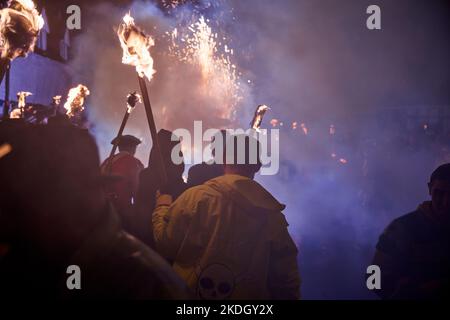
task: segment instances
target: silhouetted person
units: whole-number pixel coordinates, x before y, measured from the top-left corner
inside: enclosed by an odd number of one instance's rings
[[[158,159],[158,155],[154,146],[150,155],[149,167],[144,169],[140,174],[138,194],[137,195],[135,210],[136,213],[134,221],[133,233],[150,247],[154,247],[152,228],[152,213],[155,207],[157,190],[161,188],[159,163]],[[184,163],[176,164],[172,161],[171,157],[172,149],[181,143],[178,137],[173,136],[172,132],[162,129],[157,133],[167,175],[168,182],[164,189],[176,199],[186,189],[186,185],[182,177],[184,170]]]
[[[245,148],[239,151],[242,156],[245,151],[245,164],[237,164],[237,149],[236,137],[231,138],[228,150],[233,142],[235,147],[234,160],[224,165],[224,175],[187,190],[173,202],[170,196],[163,194],[158,197],[157,206],[153,214],[153,224],[156,247],[161,254],[174,262],[173,268],[187,283],[191,289],[196,291],[197,296],[203,299],[298,299],[300,295],[300,280],[297,261],[297,247],[288,233],[286,220],[281,211],[285,208],[272,195],[253,179],[255,174],[261,167],[260,160],[251,163],[250,152],[257,152],[250,147],[249,136],[239,138],[246,139]]]
[[[101,173],[106,176],[112,176],[117,179],[112,179],[104,185],[107,192],[121,217],[124,228],[128,231],[132,222],[132,205],[137,193],[139,182],[139,174],[145,168],[140,160],[135,157],[137,147],[141,142],[139,139],[131,135],[122,135],[124,136],[114,138],[110,143],[118,145],[119,153],[107,158],[101,165]]]
[[[87,131],[71,127],[31,126],[6,126],[0,123],[0,146],[9,146],[0,158],[0,241],[3,245],[0,260],[0,300],[15,298],[115,298],[171,299],[187,297],[186,286],[161,257],[142,243],[122,230],[114,210],[102,191],[100,179],[98,151],[94,141]],[[81,289],[69,290],[66,283],[70,274],[66,272],[70,265],[77,265],[81,271]]]
[[[386,229],[380,237],[373,263],[381,268],[381,290],[376,291],[383,299],[431,299],[449,297],[450,255],[450,164],[444,164],[436,169],[432,174],[428,185],[431,201],[424,202],[414,211],[394,220]]]

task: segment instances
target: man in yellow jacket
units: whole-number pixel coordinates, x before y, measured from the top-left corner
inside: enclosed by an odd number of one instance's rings
[[[236,164],[237,143],[233,143],[235,149],[235,161],[224,165],[224,175],[208,181],[202,185],[188,189],[173,204],[170,196],[163,194],[159,195],[153,217],[153,227],[156,246],[159,253],[174,262],[173,268],[187,283],[190,288],[195,291],[198,297],[204,299],[300,299],[300,279],[297,260],[297,247],[288,233],[286,220],[281,211],[285,208],[272,195],[253,179],[255,174],[262,167],[259,158],[256,164],[251,164],[249,160],[250,147],[249,137],[245,135],[245,164]],[[237,136],[233,136],[233,142],[238,140]]]

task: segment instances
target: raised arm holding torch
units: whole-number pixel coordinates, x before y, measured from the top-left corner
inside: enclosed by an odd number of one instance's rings
[[[159,143],[157,136],[157,132],[149,97],[144,77],[151,81],[152,77],[155,72],[153,68],[153,60],[148,49],[154,45],[154,41],[151,37],[147,35],[136,26],[133,19],[130,14],[126,14],[123,19],[123,22],[120,24],[117,32],[123,52],[122,63],[136,67],[136,71],[138,75],[139,84],[146,112],[147,119],[149,126],[153,143],[157,150],[160,172],[161,181],[163,186],[167,181],[167,174]]]

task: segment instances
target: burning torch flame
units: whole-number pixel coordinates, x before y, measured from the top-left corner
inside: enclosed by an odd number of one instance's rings
[[[70,118],[78,114],[84,110],[84,100],[90,93],[87,87],[81,84],[80,83],[77,87],[70,89],[68,95],[66,103],[65,102],[64,107],[67,111],[66,113]]]
[[[294,130],[298,129],[297,128],[298,123],[297,122],[293,122],[292,125],[292,129]]]
[[[342,158],[338,160],[341,162],[339,163],[346,164],[347,164],[348,161],[346,159]]]
[[[29,92],[27,92],[22,91],[17,93],[18,104],[18,108],[20,109],[24,109],[26,105],[26,97],[27,97],[33,94]]]
[[[301,123],[301,127],[305,135],[308,135],[308,129],[305,124],[306,123]]]
[[[10,113],[10,119],[18,119],[22,118],[23,113],[21,109],[17,108],[13,109]]]
[[[276,119],[272,119],[270,122],[270,124],[273,126],[271,127],[276,127],[279,123],[280,122]]]
[[[330,135],[334,135],[336,131],[335,126],[332,124],[331,124],[329,129],[329,133]]]
[[[260,128],[264,115],[268,109],[271,109],[266,105],[259,105],[256,110],[252,121],[251,124],[251,128],[258,132],[260,132]]]
[[[58,106],[60,105],[62,96],[60,95],[56,95],[58,96],[54,96],[53,99],[52,97],[53,103],[54,106]]]
[[[123,23],[120,24],[117,32],[123,52],[122,63],[128,65],[135,66],[136,70],[140,77],[146,77],[150,82],[155,72],[153,68],[153,60],[150,54],[149,49],[155,44],[153,38],[149,37],[135,25],[134,20],[128,12],[123,18]]]
[[[142,99],[141,95],[140,95],[135,92],[134,92],[127,95],[127,112],[130,113],[134,110],[135,105],[138,103],[142,103]]]
[[[36,7],[32,0],[13,0],[8,2],[8,7],[0,11],[0,40],[1,58],[6,59],[13,60],[18,57],[25,57],[28,53],[33,51],[35,46],[38,34],[44,25],[44,21],[42,17],[36,9]]]

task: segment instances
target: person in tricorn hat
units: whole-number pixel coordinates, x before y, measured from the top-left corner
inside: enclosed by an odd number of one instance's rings
[[[119,151],[120,152],[106,159],[101,166],[101,173],[106,176],[112,176],[118,179],[111,179],[105,186],[106,192],[109,194],[112,201],[122,218],[122,223],[127,230],[130,218],[131,207],[137,191],[139,180],[139,175],[144,167],[140,160],[135,157],[137,147],[141,142],[139,139],[131,135],[123,135],[112,140],[112,144],[118,146]]]

